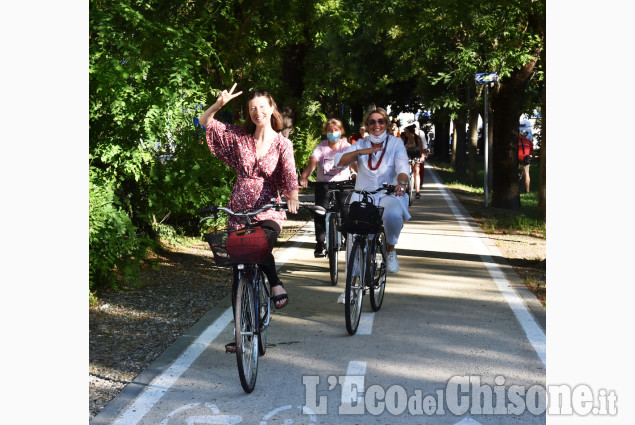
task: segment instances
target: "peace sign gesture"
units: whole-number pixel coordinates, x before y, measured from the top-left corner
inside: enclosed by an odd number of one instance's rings
[[[224,90],[218,95],[216,102],[205,111],[199,118],[199,124],[206,128],[210,120],[214,117],[215,113],[223,107],[227,103],[234,98],[242,94],[242,91],[234,94],[233,91],[235,90],[237,83],[234,83],[230,91]]]
[[[237,85],[235,82],[229,92],[227,90],[223,90],[219,95],[217,99],[217,103],[220,103],[220,107],[224,106],[226,104],[231,100],[236,97],[243,93],[240,91],[234,94],[233,93]]]

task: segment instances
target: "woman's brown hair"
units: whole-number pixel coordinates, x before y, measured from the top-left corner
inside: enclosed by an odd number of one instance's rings
[[[280,131],[284,128],[282,115],[278,111],[277,105],[271,95],[267,92],[263,90],[257,90],[250,95],[247,100],[248,113],[244,128],[245,133],[250,134],[254,134],[256,127],[252,121],[249,112],[249,102],[257,97],[266,97],[268,101],[269,105],[273,107],[273,111],[271,117],[271,124],[272,128],[276,131]]]
[[[345,134],[345,130],[343,126],[343,123],[338,119],[332,118],[328,120],[327,120],[322,130],[322,134],[327,134],[329,125],[333,124],[337,126],[340,131],[342,136],[346,135]]]

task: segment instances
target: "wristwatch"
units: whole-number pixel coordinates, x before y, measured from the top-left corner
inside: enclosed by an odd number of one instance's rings
[[[404,181],[398,181],[398,184],[407,186],[408,182]]]

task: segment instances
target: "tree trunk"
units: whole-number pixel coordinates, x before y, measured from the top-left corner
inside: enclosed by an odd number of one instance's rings
[[[477,171],[477,155],[478,133],[478,121],[479,115],[477,99],[479,95],[479,91],[476,91],[476,95],[473,95],[473,89],[470,90],[469,113],[468,119],[469,129],[468,158],[468,184],[471,186],[475,186],[479,185]]]
[[[457,129],[456,118],[455,120],[451,120],[452,124],[451,143],[451,159],[450,163],[451,167],[455,169],[456,171],[456,164],[457,142]]]
[[[359,128],[363,125],[364,109],[362,104],[355,103],[351,105],[351,117],[353,122],[354,128],[350,128],[352,134],[359,132]]]
[[[443,121],[442,125],[441,140],[441,154],[444,162],[449,163],[450,161],[451,138],[450,137],[450,119],[448,118]]]
[[[292,96],[296,99],[301,99],[304,91],[304,78],[305,74],[304,63],[304,59],[306,55],[307,47],[305,44],[296,44],[286,48],[283,57],[282,71],[283,81],[286,82]]]
[[[488,187],[491,192],[493,185],[493,180],[494,172],[493,168],[494,136],[493,113],[491,101],[488,106],[488,140],[487,144],[488,154]]]
[[[466,172],[467,161],[466,152],[467,148],[466,143],[466,127],[465,116],[463,112],[459,112],[459,117],[455,120],[456,124],[455,132],[456,134],[456,164],[455,164],[458,177],[463,181],[465,180]]]
[[[534,59],[521,68],[514,71],[504,82],[500,84],[492,100],[495,139],[493,157],[493,172],[494,170],[492,205],[494,207],[516,210],[520,208],[519,183],[517,176],[518,168],[518,156],[519,120],[521,113],[521,107],[525,89],[534,69],[537,59]]]
[[[449,147],[450,149],[449,139],[449,118],[447,119],[443,119],[443,121],[435,121],[435,157],[438,157],[441,162],[450,163]]]
[[[469,121],[469,131],[468,136],[469,140],[468,149],[468,184],[471,186],[478,186],[477,161],[478,159],[477,154],[478,132],[478,120],[479,114],[477,108],[473,108],[470,110]]]

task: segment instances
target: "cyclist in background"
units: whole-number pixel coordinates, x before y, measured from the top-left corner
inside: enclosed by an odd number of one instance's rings
[[[413,164],[414,179],[415,185],[415,198],[420,199],[420,188],[423,175],[422,174],[423,164],[425,160],[425,152],[427,148],[427,143],[424,145],[423,139],[416,132],[416,125],[410,125],[404,129],[404,141],[409,160],[410,159],[420,160]]]
[[[356,143],[358,140],[363,139],[368,135],[367,131],[365,126],[361,125],[363,126],[360,126],[359,132],[352,135],[351,134],[350,143],[352,144]]]
[[[402,132],[399,126],[399,122],[397,118],[393,118],[390,129],[390,134],[395,137],[400,138]]]
[[[325,124],[321,132],[327,136],[314,149],[310,156],[309,161],[298,181],[302,187],[308,186],[308,178],[317,167],[317,173],[315,191],[315,205],[321,206],[327,209],[329,204],[328,193],[328,183],[351,180],[351,167],[338,168],[334,162],[334,158],[336,154],[344,152],[350,145],[344,136],[345,132],[341,121],[332,117]],[[325,215],[316,215],[314,221],[315,225],[316,245],[314,253],[315,258],[326,256],[325,240],[326,236]],[[346,198],[352,191],[338,191],[337,200],[339,205],[345,204]]]

